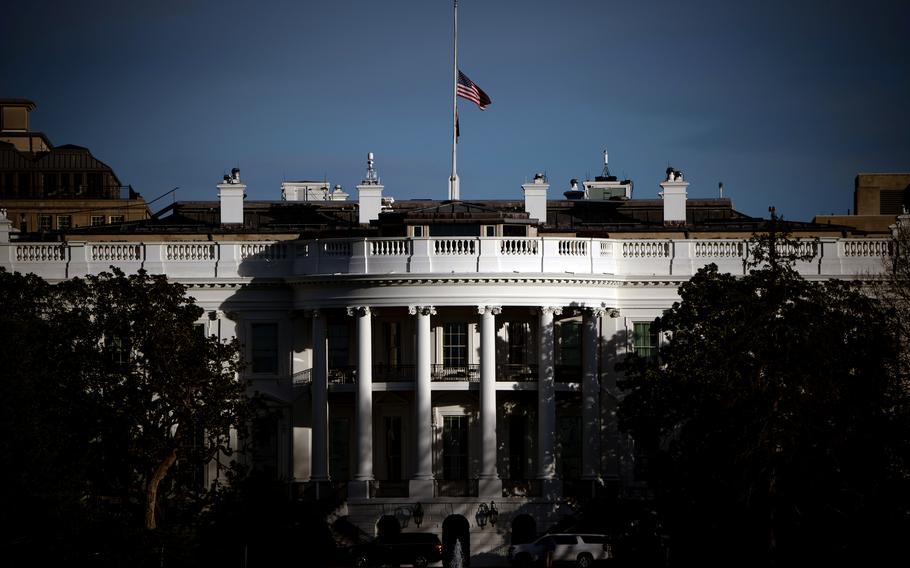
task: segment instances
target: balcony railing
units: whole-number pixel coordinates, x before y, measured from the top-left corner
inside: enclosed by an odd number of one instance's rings
[[[292,385],[296,387],[308,385],[312,383],[313,373],[313,369],[311,368],[292,374]]]
[[[478,479],[454,480],[441,480],[437,479],[434,483],[434,497],[474,497],[478,496]]]
[[[356,366],[336,366],[328,369],[328,382],[331,384],[345,384],[354,383],[356,379],[357,370]]]
[[[538,380],[538,365],[534,364],[508,364],[497,378],[500,381],[534,382]]]
[[[373,367],[373,382],[414,382],[415,378],[415,365],[399,365],[375,364]]]
[[[466,274],[477,273],[601,275],[605,274],[686,277],[709,263],[715,263],[722,272],[745,275],[752,253],[745,239],[587,239],[556,237],[412,238],[397,238],[328,239],[291,241],[234,241],[138,242],[112,249],[111,243],[70,241],[55,245],[63,250],[49,249],[47,244],[15,241],[0,244],[0,265],[12,271],[33,272],[42,277],[61,279],[109,270],[111,264],[131,273],[141,268],[151,273],[185,278],[272,277],[360,274]],[[893,246],[889,238],[826,238],[800,240],[793,249],[805,256],[794,265],[801,274],[852,276],[881,272]]]
[[[478,364],[472,364],[461,366],[450,366],[442,364],[433,364],[431,377],[433,381],[468,381],[475,382],[479,381],[480,373]]]

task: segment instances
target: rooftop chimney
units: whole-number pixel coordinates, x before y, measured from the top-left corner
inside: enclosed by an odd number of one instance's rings
[[[659,194],[663,200],[663,209],[664,225],[669,226],[678,226],[685,225],[686,221],[686,206],[688,182],[683,181],[683,176],[681,172],[669,166],[666,171],[667,176],[665,181],[660,184],[662,190]]]
[[[371,221],[378,220],[380,212],[382,208],[382,192],[384,188],[381,184],[377,173],[374,167],[374,156],[372,152],[369,152],[367,158],[367,173],[361,184],[357,186],[359,198],[359,222],[362,224],[367,224]]]
[[[245,196],[246,185],[240,182],[240,170],[237,168],[233,168],[230,175],[225,175],[222,183],[217,185],[219,190],[220,210],[220,219],[222,225],[235,224],[243,224],[243,203]]]
[[[549,186],[545,176],[541,173],[536,173],[533,182],[524,184],[522,186],[525,202],[525,209],[530,218],[538,220],[539,224],[545,224],[547,220],[547,193]]]

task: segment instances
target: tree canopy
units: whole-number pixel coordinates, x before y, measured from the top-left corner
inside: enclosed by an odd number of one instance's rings
[[[155,528],[163,511],[205,501],[209,493],[198,474],[205,464],[232,451],[226,444],[230,429],[244,423],[251,408],[244,384],[236,378],[240,363],[237,341],[224,342],[205,334],[197,323],[204,313],[180,284],[142,272],[127,276],[118,271],[74,279],[51,285],[36,276],[0,271],[0,358],[3,376],[0,382],[0,421],[6,434],[0,438],[0,454],[4,459],[1,511],[5,533],[0,537],[8,546],[29,541],[30,535],[66,530],[62,511],[73,511],[77,525],[110,503],[118,503],[117,512],[138,527]]]
[[[806,280],[776,250],[775,238],[757,244],[771,251],[744,278],[721,273],[711,264],[679,288],[680,300],[652,324],[664,339],[657,358],[630,357],[624,365],[626,394],[619,407],[621,427],[631,433],[643,457],[648,458],[648,479],[672,536],[671,554],[683,564],[774,565],[869,556],[895,549],[908,525],[908,391],[896,361],[900,350],[891,313],[857,284],[838,280]]]

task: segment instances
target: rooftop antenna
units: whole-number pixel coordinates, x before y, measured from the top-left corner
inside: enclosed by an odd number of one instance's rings
[[[362,185],[379,185],[380,181],[377,173],[374,167],[374,155],[372,152],[368,152],[367,159],[367,170],[366,177],[362,181]]]

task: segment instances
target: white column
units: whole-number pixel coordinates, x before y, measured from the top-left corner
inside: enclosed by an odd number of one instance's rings
[[[496,339],[495,328],[495,315],[501,313],[501,308],[492,306],[478,306],[478,312],[481,316],[481,352],[480,375],[480,413],[481,441],[480,479],[498,479],[496,468],[497,456],[496,421],[496,408],[495,343]]]
[[[582,395],[582,479],[594,479],[598,476],[599,436],[599,396],[598,363],[599,342],[598,321],[605,311],[603,307],[593,307],[584,309],[583,318],[583,372]]]
[[[354,479],[358,481],[368,481],[373,479],[373,462],[372,443],[373,439],[372,424],[372,336],[371,332],[372,320],[370,307],[361,306],[348,309],[348,314],[357,318],[358,342],[358,349],[356,391],[356,454],[358,463]]]
[[[414,428],[415,446],[415,466],[410,483],[409,492],[410,498],[433,498],[432,448],[433,434],[432,423],[431,378],[432,345],[431,338],[431,315],[437,314],[433,306],[409,306],[409,313],[416,316],[416,328],[417,338]]]
[[[556,411],[555,388],[555,354],[554,315],[561,314],[561,307],[541,307],[539,313],[538,345],[539,343],[538,361],[538,479],[551,480],[555,478],[556,471],[555,452],[556,422],[555,417]]]
[[[312,454],[311,481],[324,481],[330,479],[327,465],[328,447],[328,412],[327,389],[327,328],[325,314],[313,309],[312,316],[313,356],[312,401]]]

